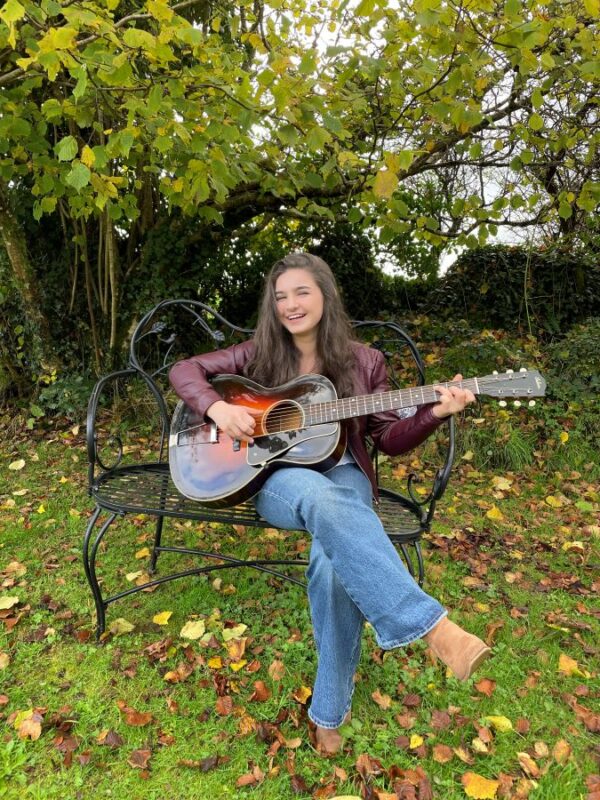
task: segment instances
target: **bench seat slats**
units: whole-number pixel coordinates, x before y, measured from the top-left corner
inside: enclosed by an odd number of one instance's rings
[[[247,502],[234,508],[218,508],[203,506],[196,501],[186,498],[179,493],[172,481],[167,463],[149,463],[113,469],[97,477],[91,488],[91,493],[97,504],[104,509],[118,513],[145,514],[233,524],[243,524],[260,527],[271,527],[270,523],[260,517],[252,503]],[[423,528],[413,508],[401,505],[402,499],[394,493],[384,489],[381,496],[381,502],[375,508],[390,538],[409,541],[421,535]]]

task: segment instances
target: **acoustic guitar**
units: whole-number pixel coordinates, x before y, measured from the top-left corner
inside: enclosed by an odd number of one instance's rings
[[[369,414],[430,404],[438,401],[435,386],[458,386],[469,389],[475,394],[500,398],[541,397],[545,394],[546,382],[539,372],[522,370],[450,382],[340,399],[331,381],[317,374],[303,375],[277,388],[266,388],[247,378],[235,375],[221,375],[212,379],[212,386],[226,403],[247,407],[256,419],[254,442],[250,444],[233,439],[217,428],[214,422],[200,417],[181,400],[173,414],[169,442],[169,462],[172,479],[182,495],[206,505],[223,507],[237,505],[256,494],[274,469],[283,466],[301,466],[326,471],[336,465],[344,451],[346,444],[342,420]]]

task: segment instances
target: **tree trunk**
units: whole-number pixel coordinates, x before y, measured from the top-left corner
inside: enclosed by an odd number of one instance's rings
[[[39,371],[50,372],[60,369],[60,360],[52,349],[52,341],[50,324],[43,311],[40,294],[29,258],[24,234],[10,207],[6,184],[0,184],[0,232],[12,270],[15,287],[20,296],[25,317],[32,333],[31,350],[32,359]]]

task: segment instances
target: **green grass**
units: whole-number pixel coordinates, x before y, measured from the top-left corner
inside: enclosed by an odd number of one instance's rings
[[[0,798],[112,798],[132,800],[258,797],[272,799],[312,793],[329,785],[336,795],[362,795],[356,760],[364,752],[381,762],[382,771],[370,779],[381,792],[393,792],[390,771],[424,769],[437,799],[466,798],[460,777],[469,770],[492,780],[504,774],[513,778],[512,798],[527,788],[518,753],[532,755],[540,771],[529,791],[533,800],[579,800],[587,797],[586,776],[597,772],[597,735],[587,729],[567,700],[598,711],[597,669],[598,613],[592,582],[597,579],[597,493],[584,477],[544,472],[536,466],[523,473],[481,472],[464,462],[456,471],[426,548],[427,588],[452,610],[453,618],[482,637],[494,626],[494,655],[474,680],[462,685],[429,661],[421,643],[382,656],[369,629],[365,633],[350,726],[346,726],[346,749],[333,761],[320,759],[310,744],[304,705],[293,695],[312,682],[316,663],[304,590],[248,571],[222,571],[220,591],[206,577],[186,579],[121,601],[108,608],[108,625],[121,616],[136,626],[133,632],[94,643],[93,602],[82,571],[80,549],[90,507],[85,491],[87,465],[82,439],[61,431],[37,440],[15,438],[0,454],[5,463],[25,459],[23,470],[4,470],[0,490],[0,597],[18,596],[20,620],[10,631],[0,618],[0,652],[8,655],[8,665],[0,670],[0,726]],[[131,585],[125,576],[146,567],[134,554],[151,543],[153,523],[145,518],[126,519],[110,531],[98,559],[107,592]],[[170,522],[165,523],[169,539],[222,547],[222,551],[294,553],[304,537],[270,538],[263,530],[235,530]],[[239,623],[247,624],[246,665],[236,672],[223,642],[223,630]],[[474,751],[473,741],[489,716],[508,717],[514,730],[493,733],[486,753]],[[19,739],[13,715],[37,708],[44,719],[40,738]],[[181,639],[178,632],[190,618],[202,618],[214,635],[213,646]],[[255,726],[276,722],[282,741],[280,748],[241,727],[252,719]],[[466,764],[455,754],[447,764],[435,761],[433,747],[440,744],[464,750],[472,763]],[[127,725],[117,703],[153,715],[148,726]],[[226,679],[234,713],[218,715],[216,686]],[[257,766],[264,778],[257,787],[237,788],[237,779]],[[162,661],[149,659],[145,648],[168,637],[172,639]],[[131,767],[127,760],[139,748],[151,751],[147,771]],[[165,681],[165,674],[194,661],[193,671],[178,684]],[[223,760],[207,772],[181,763],[218,755]],[[566,675],[558,671],[560,655],[576,660],[582,675]],[[564,764],[552,756],[559,740],[567,741],[572,753]],[[433,712],[449,711],[454,722],[445,729],[435,728]],[[98,743],[105,731],[116,732],[123,742],[115,748]],[[271,695],[263,702],[252,699],[256,681],[263,681]],[[475,688],[480,676],[496,682],[490,697]],[[284,676],[274,681],[267,668],[276,660],[284,663]],[[382,710],[371,697],[376,690],[390,697],[391,707]],[[401,737],[421,736],[425,750],[411,749]],[[76,736],[71,765],[59,747]],[[155,625],[153,615],[173,611],[167,626]],[[509,478],[510,489],[498,490],[493,477]],[[408,708],[402,704],[407,695],[418,695],[418,705]],[[485,514],[495,505],[504,519],[492,520]],[[210,668],[207,660],[220,655],[223,666]],[[158,571],[175,562],[164,554]],[[548,505],[547,496],[559,498],[560,507]],[[413,717],[412,728],[405,728],[407,710]],[[14,561],[27,569],[15,575]]]

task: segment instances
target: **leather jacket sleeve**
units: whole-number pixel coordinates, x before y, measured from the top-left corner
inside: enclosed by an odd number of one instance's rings
[[[253,354],[254,345],[252,341],[247,341],[223,349],[195,356],[175,363],[169,373],[169,380],[176,394],[192,409],[204,418],[208,408],[222,397],[211,387],[210,379],[218,375],[227,374],[241,374],[244,366]]]
[[[404,418],[399,418],[395,412],[391,411],[378,413],[369,415],[367,422],[367,431],[373,440],[378,449],[391,456],[398,455],[409,451],[421,444],[427,437],[445,421],[433,415],[432,404],[419,407],[414,415]],[[376,359],[371,375],[369,391],[373,394],[388,391],[389,387],[384,355],[376,351]]]

